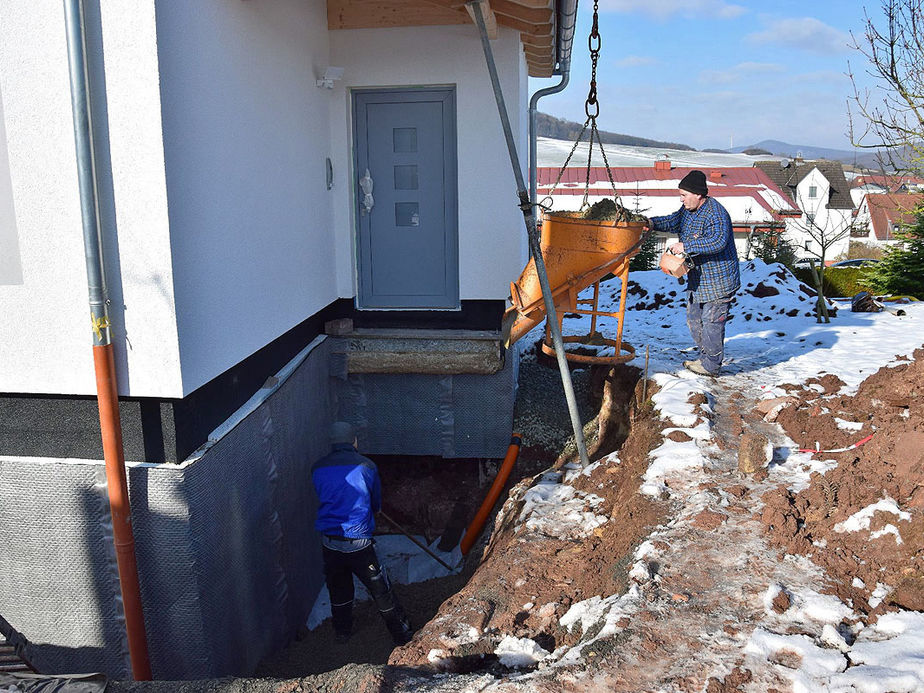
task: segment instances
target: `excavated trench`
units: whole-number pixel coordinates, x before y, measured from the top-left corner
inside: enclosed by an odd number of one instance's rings
[[[480,604],[484,612],[474,616],[482,628],[494,628],[532,638],[547,650],[565,642],[568,635],[553,627],[554,617],[533,623],[519,606],[531,600],[557,601],[561,608],[596,594],[612,594],[625,588],[627,557],[658,519],[653,505],[636,493],[639,475],[644,471],[648,452],[660,441],[660,425],[642,396],[641,369],[631,366],[596,366],[571,371],[591,460],[619,451],[619,476],[594,474],[586,480],[598,495],[611,495],[612,519],[585,541],[549,539],[533,556],[518,555],[510,526],[494,528],[494,514],[458,574],[412,584],[395,584],[396,592],[419,636],[409,645],[395,649],[371,602],[356,603],[353,635],[347,644],[335,644],[329,619],[259,665],[256,676],[286,679],[329,673],[334,681],[369,675],[369,667],[339,669],[348,665],[400,665],[401,669],[420,670],[440,633],[439,617],[448,615],[464,600]],[[426,457],[405,458],[380,456],[375,458],[383,483],[383,511],[406,530],[432,541],[441,536],[440,549],[455,546],[483,499],[499,465],[499,460],[454,460]],[[524,438],[520,456],[496,507],[500,508],[509,493],[532,486],[539,474],[577,463],[577,455],[557,367],[543,360],[522,362],[513,426]],[[477,647],[458,654],[452,667],[456,672],[498,667],[494,655]],[[379,532],[394,533],[394,529],[380,519]],[[518,561],[523,574],[511,581]]]

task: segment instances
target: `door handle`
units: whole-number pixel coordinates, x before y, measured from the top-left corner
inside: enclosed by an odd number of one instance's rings
[[[359,185],[363,194],[362,203],[362,214],[370,214],[375,202],[372,194],[373,188],[373,181],[369,169],[367,168],[363,176],[359,180]]]

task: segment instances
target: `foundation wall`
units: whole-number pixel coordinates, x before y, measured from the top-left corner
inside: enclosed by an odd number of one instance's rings
[[[319,543],[313,528],[317,504],[310,482],[310,465],[328,451],[327,432],[335,411],[358,424],[361,450],[368,453],[465,457],[502,457],[509,442],[517,362],[510,353],[503,369],[494,375],[346,374],[346,353],[338,350],[338,340],[320,336],[211,436],[210,443],[181,465],[130,464],[129,485],[139,571],[152,667],[155,679],[174,680],[251,674],[261,659],[285,645],[306,620],[323,582]],[[13,628],[14,641],[25,642],[24,654],[42,674],[102,672],[117,680],[131,678],[102,461],[0,456],[0,616]]]

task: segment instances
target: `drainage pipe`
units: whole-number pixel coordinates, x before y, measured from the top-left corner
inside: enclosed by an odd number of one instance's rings
[[[537,200],[537,170],[538,166],[537,151],[537,121],[538,103],[541,98],[563,91],[570,82],[570,71],[571,55],[576,24],[578,0],[559,0],[560,4],[559,19],[559,31],[561,38],[558,45],[558,60],[559,68],[555,72],[561,76],[561,80],[558,84],[536,91],[531,97],[528,111],[529,117],[529,193],[534,215],[538,217]]]
[[[84,7],[82,0],[64,0],[65,18],[79,189],[90,306],[93,352],[103,450],[114,539],[132,672],[134,680],[152,680],[141,600],[131,520],[118,401],[117,382],[111,337],[99,220],[99,204],[90,103]]]
[[[543,296],[548,321],[576,443],[582,466],[588,466],[589,462],[580,418],[552,292],[541,250],[537,221],[521,169],[507,110],[486,28],[482,3],[478,0],[466,3],[472,10],[479,32],[511,163],[516,181],[521,210],[525,220],[530,251],[534,260]]]
[[[511,439],[506,456],[490,489],[478,511],[466,531],[460,545],[462,554],[467,555],[480,534],[486,521],[510,475],[517,458],[521,444],[521,438],[518,434],[514,433]]]

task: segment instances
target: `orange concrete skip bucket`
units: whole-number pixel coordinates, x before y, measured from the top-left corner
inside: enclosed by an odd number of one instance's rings
[[[631,258],[637,251],[636,245],[646,227],[643,222],[627,222],[588,220],[582,218],[578,212],[557,212],[543,215],[540,245],[556,307],[559,311],[575,311],[578,293],[608,274],[623,275]],[[503,332],[505,345],[509,347],[544,319],[546,313],[539,280],[534,260],[530,259],[517,281],[511,284],[511,306],[504,315]]]

